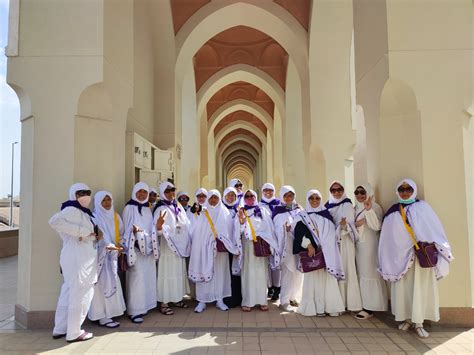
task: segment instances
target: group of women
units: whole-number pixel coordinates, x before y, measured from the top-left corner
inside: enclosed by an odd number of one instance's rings
[[[278,300],[283,311],[295,311],[305,316],[338,316],[345,312],[354,312],[355,318],[363,320],[372,317],[374,311],[386,311],[388,307],[387,281],[391,287],[391,309],[403,332],[413,327],[420,338],[430,336],[423,326],[424,320],[439,321],[437,280],[447,275],[453,255],[441,223],[426,201],[416,200],[417,186],[411,179],[403,179],[396,188],[398,201],[383,215],[382,208],[374,201],[374,192],[369,184],[361,184],[354,190],[355,204],[347,197],[342,182],[336,181],[331,184],[329,201],[323,205],[323,195],[317,190],[308,190],[304,208],[297,203],[295,189],[290,186],[282,186],[278,200],[272,183],[262,185],[260,202],[255,190],[244,190],[240,180],[233,179],[222,195],[216,190],[198,189],[195,193],[196,202],[191,206],[189,193],[178,192],[171,182],[161,182],[158,192],[141,181],[135,185],[121,217],[114,210],[112,193],[105,191],[96,192],[94,200],[94,211],[89,210],[91,191],[86,184],[74,184],[70,189],[69,198],[49,222],[63,240],[60,262],[64,280],[56,312],[53,339],[64,337],[70,342],[89,340],[93,335],[80,328],[86,317],[112,329],[120,325],[114,319],[126,311],[133,323],[143,323],[145,314],[158,306],[162,315],[174,315],[173,307],[188,308],[183,299],[187,294],[196,299],[195,312],[200,313],[213,301],[219,310],[225,311],[232,307],[240,306],[242,311],[249,312],[255,307],[268,312],[268,299]]]

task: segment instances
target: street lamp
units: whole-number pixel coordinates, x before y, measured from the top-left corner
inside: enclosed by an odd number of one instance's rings
[[[13,189],[14,179],[13,181],[14,175],[14,146],[19,143],[17,142],[13,142],[12,145],[12,160],[11,179],[11,185],[10,204],[10,227],[13,227]]]

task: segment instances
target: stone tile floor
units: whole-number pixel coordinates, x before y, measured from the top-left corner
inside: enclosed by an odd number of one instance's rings
[[[145,318],[145,322],[140,325],[133,324],[125,317],[120,317],[121,328],[111,330],[86,322],[85,328],[95,334],[94,339],[83,343],[67,344],[64,339],[52,340],[50,329],[32,331],[22,329],[14,322],[11,310],[7,319],[0,318],[0,354],[187,354],[344,354],[474,354],[474,329],[441,328],[436,326],[429,330],[432,336],[427,339],[419,339],[413,331],[405,333],[398,330],[392,318],[384,314],[366,321],[357,321],[349,313],[337,318],[304,317],[293,313],[281,312],[276,305],[271,305],[269,313],[256,310],[245,314],[238,309],[223,312],[210,305],[203,314],[194,314],[191,309],[175,309],[175,316],[163,316],[153,309]],[[16,289],[16,279],[12,281],[11,273],[16,273],[16,258],[6,258],[12,260],[0,259],[0,304],[8,305],[5,300],[14,302],[14,298],[11,294],[12,288]],[[6,306],[4,315],[11,309]]]

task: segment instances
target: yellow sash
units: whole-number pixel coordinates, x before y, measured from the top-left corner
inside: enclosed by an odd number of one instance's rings
[[[209,214],[207,208],[204,212],[206,217],[208,221],[212,231],[215,238],[217,239],[217,232],[216,232],[214,224]]]
[[[245,217],[246,217],[248,223],[251,231],[253,242],[257,242],[256,234],[252,223],[250,219],[245,210],[246,209],[242,209]]]
[[[401,203],[400,206],[400,211],[404,225],[406,229],[410,235],[412,240],[412,242],[416,250],[419,250],[419,246],[416,239],[414,232],[412,228],[407,222],[405,210],[402,205]]]
[[[119,223],[118,214],[116,213],[114,213],[114,217],[115,235],[115,243],[118,248],[120,245],[120,236]]]

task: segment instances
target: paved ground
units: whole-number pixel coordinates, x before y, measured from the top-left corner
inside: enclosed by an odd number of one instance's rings
[[[63,340],[52,340],[50,330],[30,331],[20,329],[13,320],[11,305],[2,310],[7,319],[0,323],[0,354],[119,354],[249,354],[424,354],[474,354],[474,329],[455,329],[433,327],[430,338],[421,341],[413,332],[405,333],[398,331],[390,317],[382,316],[366,321],[357,321],[348,314],[335,318],[304,317],[293,313],[281,313],[276,305],[272,305],[269,312],[254,311],[250,313],[243,313],[237,308],[224,313],[211,306],[202,314],[194,314],[191,309],[177,309],[174,316],[163,316],[155,310],[145,317],[145,322],[140,325],[133,324],[125,317],[120,318],[121,327],[116,330],[110,330],[91,324],[86,324],[86,329],[95,333],[95,338],[84,343],[68,344]],[[16,258],[0,259],[0,304],[13,300],[16,286]]]

